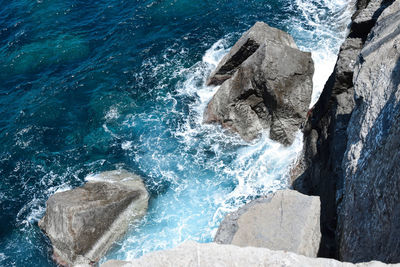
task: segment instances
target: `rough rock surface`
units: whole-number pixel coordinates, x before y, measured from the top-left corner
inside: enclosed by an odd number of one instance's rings
[[[274,250],[282,250],[294,252],[303,255],[311,257],[316,257],[319,248],[321,235],[320,232],[320,202],[318,197],[307,196],[292,190],[282,190],[276,192],[272,197],[255,200],[241,208],[236,212],[231,213],[226,216],[219,228],[214,241],[221,244],[231,244],[243,247],[251,246],[254,247],[265,247]]]
[[[243,36],[230,52],[236,55],[243,49],[238,47],[248,38],[249,32],[256,36],[266,36],[260,46],[237,67],[235,66],[233,75],[222,84],[206,108],[204,118],[204,123],[218,123],[239,133],[244,140],[250,141],[257,137],[263,129],[269,129],[271,139],[275,140],[287,145],[292,143],[298,130],[304,122],[308,111],[312,92],[312,79],[314,68],[310,53],[298,50],[290,36],[284,32],[271,28],[263,23],[258,23],[248,32]],[[222,61],[222,70],[230,62],[231,54]],[[269,34],[274,31],[278,34]]]
[[[122,170],[102,173],[92,177],[84,186],[75,189],[57,193],[50,197],[46,204],[46,214],[39,223],[40,228],[44,231],[49,238],[53,246],[55,260],[62,265],[88,264],[97,262],[117,239],[121,237],[127,229],[130,222],[143,216],[147,209],[149,195],[141,178],[136,175]]]
[[[398,0],[383,11],[368,37],[356,65],[353,79],[356,104],[347,129],[347,150],[342,164],[345,174],[343,197],[339,211],[340,259],[356,262],[374,259],[386,262],[400,262],[400,0]]]
[[[373,262],[357,264],[345,263],[330,259],[320,258],[311,258],[289,252],[279,251],[273,251],[266,248],[261,248],[249,247],[243,248],[232,245],[220,245],[215,243],[201,244],[191,241],[187,241],[175,249],[170,250],[153,252],[131,262],[123,261],[108,261],[101,265],[101,267],[161,267],[168,266],[185,267],[221,266],[219,267],[263,266],[274,267],[291,266],[296,267],[300,266],[309,267],[318,267],[322,266],[331,267],[350,267],[354,266],[365,267],[379,267],[390,266],[379,262]]]
[[[341,47],[337,63],[333,72],[325,86],[323,92],[307,120],[304,130],[304,143],[303,154],[297,165],[292,171],[293,188],[305,194],[321,196],[321,223],[322,241],[319,256],[342,258],[338,253],[339,249],[339,240],[337,232],[337,213],[338,205],[342,200],[343,187],[345,176],[342,163],[348,140],[348,134],[347,130],[352,112],[355,105],[354,94],[353,75],[356,62],[371,30],[381,14],[393,1],[389,0],[372,1],[368,0],[358,0],[356,4],[357,9],[353,17],[349,35]],[[371,257],[378,254],[371,253]]]
[[[287,33],[276,28],[270,27],[266,24],[262,22],[257,22],[254,26],[247,31],[242,36],[225,57],[221,61],[208,78],[207,85],[220,85],[226,80],[232,77],[237,68],[249,57],[263,44],[268,41],[273,42],[282,43],[294,48],[298,48],[297,47],[292,37]]]

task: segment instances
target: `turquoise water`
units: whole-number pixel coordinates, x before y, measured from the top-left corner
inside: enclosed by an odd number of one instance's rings
[[[131,259],[154,250],[172,247],[187,239],[210,242],[224,214],[237,208],[255,197],[287,186],[286,176],[288,168],[301,148],[301,133],[293,146],[285,148],[264,136],[250,144],[216,126],[202,124],[202,112],[217,88],[203,86],[206,77],[241,34],[257,21],[262,21],[291,33],[301,48],[312,52],[316,67],[314,79],[314,99],[315,101],[333,67],[339,46],[344,37],[350,14],[345,0],[251,0],[209,1],[169,0],[145,1],[13,0],[0,0],[0,134],[2,143],[0,154],[0,266],[52,266],[50,245],[37,226],[37,222],[44,214],[45,202],[51,194],[84,184],[85,176],[107,170],[122,168],[138,173],[143,177],[151,195],[149,212],[104,259]]]

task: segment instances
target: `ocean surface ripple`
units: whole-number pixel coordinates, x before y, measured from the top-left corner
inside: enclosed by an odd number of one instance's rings
[[[122,168],[141,174],[151,194],[149,210],[144,220],[133,226],[127,235],[103,259],[131,259],[152,251],[172,247],[187,239],[210,243],[224,215],[257,197],[287,186],[287,172],[302,147],[301,132],[291,147],[284,147],[264,136],[249,144],[218,126],[202,124],[203,110],[217,88],[204,86],[205,79],[242,33],[259,20],[291,33],[301,49],[312,52],[315,66],[313,101],[317,100],[325,82],[333,69],[339,47],[345,36],[351,13],[347,0],[203,0],[107,0],[92,1],[72,0],[0,0],[0,132],[2,144],[0,154],[0,266],[53,266],[50,244],[36,224],[45,212],[45,201],[56,192],[82,185],[87,175],[107,170]]]

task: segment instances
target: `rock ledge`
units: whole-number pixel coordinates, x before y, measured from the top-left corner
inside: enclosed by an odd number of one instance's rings
[[[274,250],[282,250],[294,252],[303,255],[311,257],[316,257],[318,252],[321,236],[320,229],[320,202],[318,197],[307,196],[292,190],[280,190],[270,197],[255,200],[244,206],[237,211],[227,215],[221,224],[215,237],[215,242],[222,244],[230,244],[242,247],[252,246],[253,247],[265,247]]]
[[[263,266],[274,267],[291,266],[296,267],[300,266],[313,267],[318,267],[322,266],[331,267],[350,267],[354,266],[365,267],[383,267],[388,265],[376,261],[367,263],[355,264],[340,262],[332,259],[316,258],[311,258],[289,252],[281,251],[273,251],[266,248],[259,248],[249,247],[243,248],[231,245],[220,245],[215,243],[201,244],[191,241],[187,241],[178,247],[170,250],[153,252],[131,262],[123,261],[109,261],[101,265],[101,267],[162,267],[166,266],[187,267],[198,266],[196,267],[209,266],[231,267],[248,266]]]

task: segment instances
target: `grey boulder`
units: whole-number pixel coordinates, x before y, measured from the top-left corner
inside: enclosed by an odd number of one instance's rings
[[[39,226],[49,238],[53,247],[53,256],[58,264],[66,266],[94,264],[105,254],[112,244],[124,234],[131,222],[142,217],[146,213],[149,195],[140,177],[132,173],[122,170],[105,172],[94,176],[84,185],[75,189],[57,193],[50,197],[47,202],[45,216],[39,221]]]
[[[204,123],[217,123],[238,133],[246,141],[250,141],[258,137],[263,130],[269,129],[270,138],[285,145],[289,145],[294,141],[297,131],[305,121],[311,100],[312,88],[312,79],[314,68],[311,53],[299,51],[289,35],[277,30],[280,34],[270,35],[268,30],[265,34],[272,39],[265,39],[252,54],[237,67],[231,77],[222,84],[209,103],[204,113]],[[271,28],[261,27],[256,24],[253,28],[260,30]],[[231,50],[239,50],[236,46],[242,42],[242,38]],[[223,59],[221,64],[225,66],[229,60]]]
[[[222,244],[230,244],[242,247],[264,247],[274,250],[284,250],[311,257],[316,257],[319,249],[321,235],[320,230],[320,202],[318,197],[307,196],[292,190],[282,190],[277,192],[272,196],[255,200],[246,205],[235,212],[228,214],[222,222],[215,237],[215,242]]]

